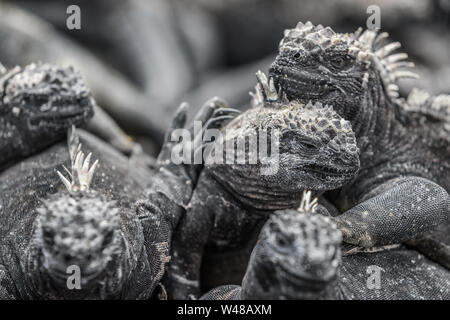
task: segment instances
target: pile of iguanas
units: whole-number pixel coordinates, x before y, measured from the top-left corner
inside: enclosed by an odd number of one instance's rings
[[[209,99],[187,127],[188,106],[182,103],[175,115],[158,158],[151,161],[136,148],[125,154],[88,132],[76,128],[86,124],[97,107],[89,91],[75,71],[45,64],[33,65],[2,72],[0,81],[0,298],[9,299],[196,299],[450,299],[450,247],[448,215],[450,211],[450,96],[433,96],[415,89],[406,100],[399,96],[397,79],[414,76],[404,53],[393,53],[401,44],[387,42],[387,34],[361,30],[348,34],[336,33],[330,28],[308,22],[286,31],[267,77],[259,71],[251,108],[241,114],[218,98]],[[258,151],[248,146],[249,140],[259,141],[267,133],[278,138],[270,151],[278,150],[276,171],[266,172],[274,157],[260,157]],[[241,146],[245,159],[256,159],[255,163],[215,162],[220,147],[226,160],[235,156],[228,146]],[[380,286],[375,289],[367,287],[367,270],[374,266],[383,270]],[[199,151],[204,157],[203,165],[187,161],[175,163],[172,156],[182,149],[185,159],[195,159]],[[194,142],[174,141],[173,136],[184,127]],[[223,139],[211,140],[203,134],[207,128],[225,134]],[[73,277],[74,266],[80,270],[78,282]],[[94,132],[102,137],[109,135],[98,128]],[[195,130],[196,121],[203,123],[202,131]]]

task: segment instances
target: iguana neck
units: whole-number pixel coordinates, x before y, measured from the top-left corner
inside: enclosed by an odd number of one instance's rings
[[[400,124],[399,119],[400,113],[398,104],[388,97],[379,78],[374,78],[368,86],[366,95],[363,101],[358,116],[352,122],[353,129],[356,135],[358,145],[360,152],[361,168],[373,162],[373,156],[382,151],[381,146],[388,145],[394,136]]]
[[[207,170],[207,174],[216,182],[220,185],[236,199],[240,203],[249,208],[260,210],[276,210],[290,208],[298,206],[301,196],[303,190],[294,193],[289,190],[283,190],[282,187],[269,189],[266,182],[259,174],[259,169],[255,169],[250,165],[235,165],[232,170],[230,165],[216,166],[213,170]],[[247,174],[249,172],[254,174]]]

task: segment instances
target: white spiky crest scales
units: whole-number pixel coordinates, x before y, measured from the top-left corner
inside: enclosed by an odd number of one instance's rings
[[[323,50],[327,48],[341,43],[348,46],[348,53],[360,61],[370,64],[373,63],[375,67],[379,72],[388,96],[394,99],[399,97],[399,93],[398,80],[404,78],[418,78],[417,74],[405,69],[414,67],[413,63],[405,60],[409,57],[406,53],[395,53],[393,52],[402,46],[399,42],[393,42],[385,43],[389,35],[385,32],[379,33],[375,30],[364,30],[360,27],[355,33],[336,33],[329,27],[324,27],[321,25],[314,26],[309,20],[306,24],[299,22],[294,29],[285,30],[284,37],[281,41],[279,47],[280,52],[299,51],[305,39],[311,41],[317,45]]]
[[[80,143],[77,135],[75,125],[68,129],[68,145],[71,164],[71,172],[63,165],[64,170],[69,174],[69,180],[57,170],[57,173],[68,190],[72,192],[83,191],[88,191],[90,187],[95,170],[98,164],[98,160],[95,161],[91,167],[90,165],[90,161],[92,154],[90,153],[85,157],[84,153],[81,150],[82,144]]]
[[[316,209],[318,204],[318,198],[312,198],[312,191],[308,190],[304,190],[303,193],[301,201],[299,206],[297,209],[298,212],[315,212]]]
[[[7,70],[0,61],[0,75],[4,74]]]
[[[311,124],[316,123],[320,123],[322,119],[332,127],[334,131],[339,131],[350,134],[349,138],[355,138],[351,136],[353,133],[350,122],[340,117],[330,105],[324,105],[319,102],[312,103],[310,100],[306,105],[297,101],[289,101],[285,93],[276,89],[272,77],[268,77],[261,71],[257,71],[256,76],[258,82],[255,87],[255,92],[250,92],[253,107],[265,107],[274,106],[280,108],[278,114],[281,116],[275,117],[267,116],[268,114],[261,113],[259,114],[264,120],[258,121],[262,128],[266,128],[277,127],[276,122],[283,121],[278,125],[283,127],[282,122],[286,129],[305,129],[311,132]],[[299,111],[303,111],[300,116]]]

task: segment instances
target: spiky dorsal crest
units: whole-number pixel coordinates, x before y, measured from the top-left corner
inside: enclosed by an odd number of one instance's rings
[[[359,60],[368,64],[373,63],[375,67],[380,73],[384,86],[388,96],[395,99],[399,97],[399,93],[398,80],[404,78],[418,78],[418,75],[406,69],[414,67],[413,63],[405,60],[409,57],[406,53],[396,53],[394,52],[402,46],[399,42],[388,42],[389,33],[383,32],[379,34],[374,30],[364,30],[360,27],[355,33],[336,33],[329,27],[324,27],[321,25],[314,26],[309,20],[306,24],[299,22],[294,29],[285,30],[284,37],[281,41],[279,46],[280,52],[285,51],[299,51],[303,46],[305,40],[311,41],[315,44],[322,50],[340,43],[345,43],[348,47],[348,53]]]
[[[90,164],[90,160],[92,155],[90,152],[85,158],[85,154],[81,150],[82,145],[79,141],[78,135],[76,133],[75,125],[68,129],[68,145],[71,164],[71,168],[70,172],[64,165],[64,170],[69,174],[69,180],[57,170],[57,173],[68,190],[72,192],[89,190],[95,170],[98,164],[98,160],[95,161],[91,167]]]
[[[258,82],[255,88],[255,93],[251,92],[253,107],[262,107],[266,108],[264,112],[259,114],[259,120],[248,121],[247,123],[257,123],[260,125],[259,129],[270,129],[277,128],[283,131],[298,130],[316,131],[318,135],[327,127],[333,131],[348,135],[348,138],[355,138],[350,123],[338,115],[331,106],[318,102],[312,103],[310,100],[306,105],[298,101],[289,101],[285,93],[282,92],[281,85],[279,91],[275,88],[272,77],[268,78],[263,72],[259,71],[256,74]],[[320,124],[320,126],[313,129],[312,126]]]
[[[299,212],[315,212],[316,209],[318,204],[318,200],[319,199],[315,198],[312,199],[312,191],[306,190],[303,193],[300,205],[297,210]]]
[[[267,76],[260,70],[256,72],[257,83],[255,87],[255,92],[250,92],[252,99],[252,107],[261,106],[266,106],[269,104],[288,103],[288,100],[286,94],[282,92],[281,86],[278,92],[275,87],[274,82],[272,77],[267,78]]]
[[[0,75],[5,73],[7,70],[0,61]]]
[[[336,44],[344,42],[349,44],[355,39],[349,34],[339,34],[334,32],[331,27],[324,27],[320,24],[316,26],[309,21],[306,23],[299,22],[294,29],[288,29],[284,31],[284,37],[279,44],[280,51],[296,51],[303,46],[304,40],[309,40],[318,45],[321,49],[325,49]]]
[[[407,68],[414,68],[414,63],[407,61],[408,55],[405,53],[394,52],[401,47],[400,42],[388,42],[389,34],[385,32],[379,34],[375,31],[370,30],[366,30],[359,36],[354,38],[372,53],[372,61],[374,61],[376,69],[380,72],[381,78],[388,95],[394,99],[399,97],[399,93],[398,80],[404,78],[410,78],[417,79],[418,75]]]
[[[411,112],[415,112],[420,114],[430,116],[439,121],[443,121],[448,125],[444,126],[450,130],[450,95],[443,94],[435,96],[431,95],[426,91],[421,89],[413,88],[407,98],[407,103],[402,104],[402,107],[406,110]]]

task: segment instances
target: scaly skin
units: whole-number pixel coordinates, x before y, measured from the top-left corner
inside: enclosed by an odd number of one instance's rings
[[[32,64],[22,69],[17,67],[0,76],[0,170],[20,160],[37,152],[64,138],[68,128],[72,125],[80,126],[84,124],[92,117],[95,104],[90,92],[76,72],[70,68],[66,69],[47,64]]]
[[[96,170],[97,162],[90,166],[91,154],[85,157],[78,140],[78,135],[69,134],[69,153],[65,144],[60,143],[8,169],[0,175],[0,216],[2,223],[0,227],[0,298],[9,299],[147,299],[151,298],[165,271],[165,266],[169,259],[169,250],[171,234],[182,213],[179,203],[190,197],[196,177],[197,168],[187,165],[176,166],[167,162],[172,150],[178,143],[166,142],[157,163],[158,169],[151,171],[145,166],[138,166],[107,144],[86,132],[78,131],[80,140],[86,150],[98,157],[100,165]],[[71,289],[66,285],[72,273],[66,270],[73,265],[80,267],[81,289]],[[184,105],[176,115],[169,132],[184,127],[187,109]],[[207,104],[195,120],[206,122],[214,115],[214,109]],[[55,172],[64,166],[71,168],[69,176]],[[208,125],[220,125],[220,120],[212,119]]]
[[[153,276],[158,270],[150,271],[150,259],[147,259],[142,228],[136,214],[134,203],[144,195],[142,193],[151,174],[146,168],[130,168],[128,159],[95,137],[83,131],[78,131],[84,149],[97,155],[101,166],[96,171],[89,189],[84,187],[68,191],[56,173],[64,165],[69,168],[72,162],[66,144],[60,143],[6,170],[0,177],[2,182],[0,215],[3,222],[0,228],[0,245],[1,259],[0,263],[9,279],[1,282],[2,289],[9,294],[2,298],[29,299],[142,299],[151,295]],[[65,272],[70,265],[79,265],[81,273],[81,289],[70,290],[66,283],[71,273]],[[153,262],[159,262],[159,256],[154,254]],[[72,171],[75,186],[81,186],[76,181]]]
[[[201,298],[205,300],[243,300],[318,299],[448,299],[450,295],[450,275],[449,271],[413,251],[401,247],[377,252],[341,256],[341,233],[329,218],[319,215],[311,209],[296,210],[281,210],[272,215],[264,226],[254,249],[244,278],[241,286],[229,285],[216,288]],[[369,267],[381,267],[379,289],[368,287],[369,279],[371,275]]]
[[[365,247],[398,243],[408,240],[447,222],[450,204],[450,165],[449,122],[448,117],[436,115],[429,111],[421,115],[422,121],[417,121],[417,113],[409,110],[411,106],[399,96],[396,81],[403,77],[415,77],[413,73],[402,68],[413,66],[403,60],[407,57],[404,53],[391,54],[401,45],[397,43],[382,44],[388,34],[359,30],[353,34],[336,34],[330,27],[314,26],[310,22],[298,24],[295,29],[287,30],[281,43],[279,53],[269,72],[278,88],[287,95],[288,99],[303,101],[318,101],[332,105],[338,114],[351,122],[356,135],[360,152],[361,168],[357,177],[338,192],[330,195],[343,213],[334,219],[343,233],[345,242]],[[439,110],[448,109],[449,103],[441,100]],[[421,111],[428,109],[424,105]]]
[[[205,160],[205,168],[201,173],[186,214],[182,219],[174,234],[172,260],[169,266],[167,285],[168,295],[172,298],[185,299],[192,295],[198,295],[200,288],[200,270],[202,262],[206,271],[202,276],[216,277],[223,281],[230,275],[234,275],[236,280],[243,274],[251,248],[262,225],[273,210],[289,208],[298,205],[302,191],[306,189],[311,189],[318,193],[337,188],[350,181],[359,169],[358,152],[354,135],[350,128],[350,124],[335,113],[332,108],[318,104],[303,105],[295,103],[286,103],[279,99],[272,83],[268,83],[263,74],[258,74],[259,80],[255,97],[256,105],[229,123],[224,129],[228,130],[226,139],[234,143],[243,142],[248,136],[269,133],[273,135],[278,129],[280,133],[279,146],[279,168],[267,175],[261,170],[266,165],[264,157],[255,155],[258,151],[246,146],[245,153],[247,159],[254,157],[258,160],[255,164],[236,164],[208,162],[215,154],[215,149],[210,152]],[[225,255],[234,259],[225,265],[223,261]],[[226,157],[229,153],[226,148],[224,152]]]

